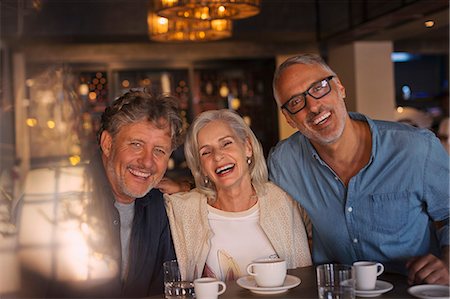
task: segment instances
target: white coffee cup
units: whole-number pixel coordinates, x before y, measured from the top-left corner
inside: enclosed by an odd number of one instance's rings
[[[194,281],[194,286],[196,299],[215,299],[220,295],[224,293],[226,289],[226,284],[222,281],[209,277],[205,277],[203,278],[199,278],[195,280]]]
[[[248,265],[247,270],[248,274],[254,276],[257,285],[261,287],[274,287],[283,286],[287,271],[286,266],[286,261],[282,259],[268,259],[259,259],[254,261]]]
[[[368,261],[360,261],[353,263],[355,271],[356,279],[356,290],[372,290],[375,288],[377,279],[378,276],[383,273],[384,267],[381,263]]]

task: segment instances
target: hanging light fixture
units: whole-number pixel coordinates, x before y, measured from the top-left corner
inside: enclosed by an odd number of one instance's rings
[[[156,13],[160,16],[168,18],[183,18],[199,20],[228,19],[240,19],[254,16],[260,12],[260,0],[212,0],[208,1],[204,0],[155,0],[154,3]]]
[[[149,10],[147,19],[149,30],[150,39],[161,42],[166,42],[173,41],[177,42],[188,41],[207,41],[223,39],[231,36],[232,32],[232,24],[231,20],[224,19],[206,20],[193,20],[177,18],[173,19],[158,16],[153,12]]]

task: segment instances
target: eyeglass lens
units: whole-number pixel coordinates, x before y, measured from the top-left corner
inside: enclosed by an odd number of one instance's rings
[[[290,113],[296,113],[302,109],[306,106],[306,95],[309,95],[315,99],[319,99],[323,97],[329,93],[331,89],[329,82],[332,78],[332,76],[324,79],[320,81],[313,83],[309,89],[303,93],[296,96],[291,99],[284,105]]]

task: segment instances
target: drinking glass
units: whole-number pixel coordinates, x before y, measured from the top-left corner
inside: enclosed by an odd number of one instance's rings
[[[177,260],[171,260],[163,263],[164,275],[165,298],[169,299],[180,298],[195,298],[194,286],[193,282],[183,280],[179,270]]]
[[[316,267],[317,275],[318,293],[320,299],[355,299],[355,276],[353,267],[349,265],[333,264],[324,264]]]

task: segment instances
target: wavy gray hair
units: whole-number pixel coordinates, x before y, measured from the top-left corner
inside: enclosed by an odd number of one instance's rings
[[[98,132],[97,137],[99,144],[102,131],[108,131],[113,138],[124,125],[138,122],[144,119],[153,123],[157,128],[162,129],[168,125],[170,126],[172,145],[172,150],[178,147],[182,142],[183,133],[182,128],[182,119],[181,119],[176,98],[167,94],[162,94],[156,97],[146,91],[134,90],[130,90],[114,101],[110,106],[106,108],[101,118],[101,126]]]
[[[238,141],[243,143],[248,139],[252,148],[252,161],[249,166],[250,176],[254,187],[258,193],[265,194],[264,184],[268,181],[268,171],[262,147],[251,129],[238,114],[231,110],[225,109],[213,110],[202,112],[194,121],[191,125],[187,134],[184,148],[186,160],[194,178],[196,186],[200,192],[206,195],[213,202],[216,198],[216,190],[214,185],[211,181],[206,182],[201,170],[200,156],[198,142],[198,132],[209,123],[219,120],[225,122],[229,126],[236,136]]]

